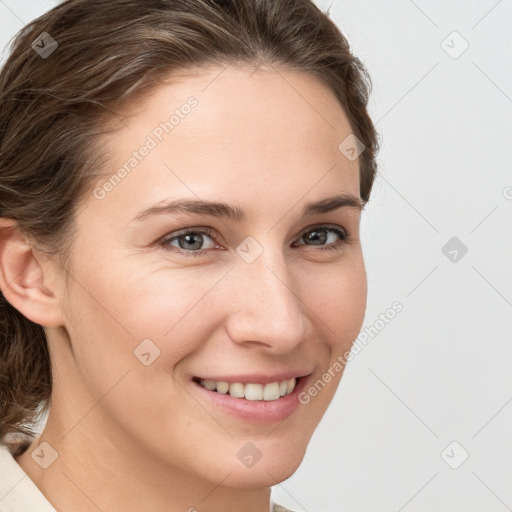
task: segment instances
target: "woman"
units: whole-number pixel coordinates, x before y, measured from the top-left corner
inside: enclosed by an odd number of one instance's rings
[[[359,232],[361,210],[368,201],[376,171],[377,134],[367,112],[370,78],[333,22],[308,0],[114,0],[68,0],[23,28],[0,75],[0,174],[1,400],[0,429],[2,474],[0,511],[151,510],[278,512],[286,509],[272,502],[270,487],[290,477],[300,465],[312,435],[332,399],[343,372],[346,355],[362,326],[366,304],[366,276]],[[34,425],[47,413],[43,431],[38,436]]]

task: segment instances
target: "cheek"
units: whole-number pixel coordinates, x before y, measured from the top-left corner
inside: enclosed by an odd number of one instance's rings
[[[364,319],[367,301],[367,277],[362,257],[353,259],[336,266],[330,267],[326,272],[319,275],[312,275],[309,283],[305,285],[307,290],[306,303],[322,321],[325,327],[325,332],[333,350],[345,351],[358,336]]]
[[[77,277],[70,289],[70,303],[73,307],[67,309],[67,326],[72,341],[74,363],[94,402],[101,401],[112,416],[122,420],[122,425],[131,425],[135,432],[154,428],[163,413],[158,407],[165,403],[174,410],[184,410],[191,405],[187,401],[187,396],[180,396],[180,386],[174,382],[172,372],[175,365],[193,351],[207,336],[201,336],[201,325],[189,318],[200,304],[204,291],[163,277],[157,273],[145,279],[132,273],[122,280],[111,274],[109,281],[99,272],[89,272]],[[207,325],[206,310],[201,310],[201,322]],[[143,353],[150,353],[146,359]],[[188,418],[180,418],[181,423]]]
[[[134,359],[133,351],[144,341],[147,347],[159,354],[155,365],[170,369],[181,359],[196,349],[200,343],[208,337],[207,328],[212,326],[219,308],[212,304],[208,291],[220,281],[225,270],[205,272],[194,269],[158,269],[124,264],[112,265],[107,269],[88,266],[87,272],[79,277],[81,286],[76,283],[71,292],[72,311],[68,314],[68,324],[75,330],[70,334],[73,340],[82,340],[86,345],[83,356],[96,344],[111,359],[132,363]]]
[[[175,270],[165,269],[141,276],[129,286],[121,285],[116,293],[125,305],[119,313],[134,334],[140,338],[151,338],[156,344],[160,344],[163,354],[171,361],[185,355],[196,348],[198,340],[205,340],[203,329],[214,323],[219,308],[212,304],[211,298],[215,296],[215,287],[221,278],[223,273],[199,271],[195,269]]]

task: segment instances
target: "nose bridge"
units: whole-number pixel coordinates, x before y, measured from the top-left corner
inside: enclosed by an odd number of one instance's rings
[[[249,264],[243,259],[237,262],[234,278],[238,292],[234,294],[235,299],[229,324],[230,334],[234,341],[239,342],[256,341],[287,350],[301,342],[305,334],[304,330],[306,325],[300,293],[290,274],[290,269],[281,249],[275,247],[271,249],[269,241],[262,249],[261,254]]]

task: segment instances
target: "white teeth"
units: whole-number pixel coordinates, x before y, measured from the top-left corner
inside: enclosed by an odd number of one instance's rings
[[[216,388],[216,382],[213,380],[205,380],[204,383],[204,387],[210,390],[215,390]]]
[[[217,391],[220,393],[224,394],[228,393],[230,387],[229,383],[225,382],[217,382],[216,385]]]
[[[262,400],[263,398],[263,389],[261,384],[255,384],[249,383],[245,385],[245,398],[248,400]]]
[[[243,398],[253,401],[269,401],[276,400],[283,396],[290,394],[294,390],[297,380],[294,378],[279,382],[275,382],[264,385],[256,383],[249,383],[245,384],[239,383],[231,383],[220,381],[216,381],[208,379],[200,379],[200,385],[211,391],[215,390],[221,394],[225,394],[229,393],[232,397]]]
[[[244,385],[240,383],[231,383],[229,387],[229,393],[231,396],[240,398],[244,397],[245,389],[244,390]]]
[[[280,384],[279,382],[276,382],[272,383],[266,384],[263,390],[263,399],[267,401],[279,399],[280,397]]]

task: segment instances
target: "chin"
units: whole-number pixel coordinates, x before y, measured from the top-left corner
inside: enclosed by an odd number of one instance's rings
[[[231,487],[251,489],[252,488],[271,487],[280,483],[288,479],[296,472],[303,460],[305,453],[296,449],[284,454],[272,454],[264,460],[264,456],[251,467],[247,467],[242,464],[235,466],[231,474],[225,483]]]
[[[264,487],[272,487],[290,478],[297,470],[298,466],[283,466],[282,467],[266,470],[262,467],[257,470],[255,468],[243,470],[244,469],[238,469],[231,474],[226,480],[225,485],[235,488],[252,489],[256,489]]]

